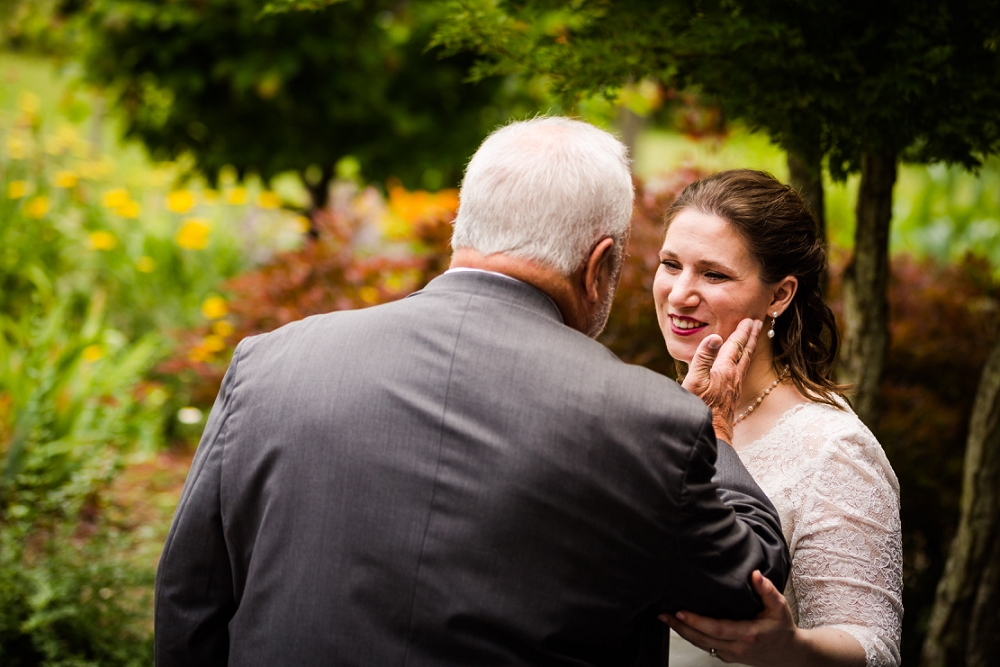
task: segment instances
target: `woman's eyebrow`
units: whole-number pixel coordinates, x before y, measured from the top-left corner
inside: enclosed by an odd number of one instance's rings
[[[697,263],[699,266],[718,270],[725,273],[735,273],[737,270],[719,262],[712,260],[702,260]]]
[[[700,260],[696,263],[699,267],[718,270],[724,273],[733,274],[737,272],[735,269],[717,261],[709,259]],[[659,252],[659,256],[661,260],[666,259],[678,259],[676,253],[666,248],[662,248]]]

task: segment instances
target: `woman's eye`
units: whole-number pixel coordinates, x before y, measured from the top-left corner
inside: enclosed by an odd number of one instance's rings
[[[716,282],[727,280],[730,278],[724,274],[719,273],[710,271],[705,273],[705,276],[708,280]]]
[[[661,264],[667,269],[677,271],[675,270],[680,270],[680,265],[677,261],[673,260],[661,260]]]

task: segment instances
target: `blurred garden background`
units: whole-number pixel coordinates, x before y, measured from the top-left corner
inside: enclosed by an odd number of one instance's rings
[[[767,2],[440,2],[436,0],[0,0],[0,665],[151,665],[151,589],[155,567],[194,449],[233,350],[240,339],[315,313],[374,305],[407,295],[444,270],[463,164],[490,130],[508,120],[543,113],[574,114],[620,134],[633,149],[637,199],[630,253],[612,318],[601,340],[624,359],[672,375],[650,298],[663,211],[689,182],[723,168],[759,167],[800,188],[823,221],[831,258],[828,291],[848,338],[840,375],[860,387],[855,403],[882,443],[901,481],[905,561],[903,662],[927,665],[988,665],[1000,658],[1000,346],[1000,2],[888,2],[886,16],[871,16],[853,3]]]

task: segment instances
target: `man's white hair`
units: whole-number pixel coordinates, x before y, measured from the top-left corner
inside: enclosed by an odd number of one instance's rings
[[[530,120],[514,122],[493,132],[482,144],[469,163],[461,186],[459,211],[454,222],[452,247],[473,249],[484,255],[500,253],[546,265],[567,276],[580,268],[597,242],[608,235],[615,240],[615,260],[622,258],[632,211],[634,193],[626,147],[610,134],[584,122],[561,117],[538,117]]]

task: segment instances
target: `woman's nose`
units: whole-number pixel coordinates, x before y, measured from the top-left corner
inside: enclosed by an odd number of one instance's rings
[[[683,272],[674,279],[674,281],[668,299],[671,305],[677,308],[689,308],[698,305],[700,298],[695,287],[693,276],[687,272]]]

